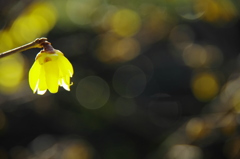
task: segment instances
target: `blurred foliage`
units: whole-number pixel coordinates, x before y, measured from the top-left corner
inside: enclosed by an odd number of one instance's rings
[[[212,158],[227,159],[235,159],[240,158],[240,145],[239,124],[240,100],[239,56],[240,26],[239,18],[240,2],[236,0],[130,0],[68,0],[64,1],[54,0],[24,0],[20,1],[12,0],[6,1],[0,0],[0,52],[5,51],[32,41],[43,36],[47,37],[55,48],[61,50],[73,65],[75,72],[70,92],[61,91],[56,94],[47,94],[43,96],[33,95],[28,85],[28,72],[39,49],[33,49],[0,59],[0,159],[91,159],[100,158],[107,159],[118,158],[133,159],[138,158],[159,159],[208,159]]]

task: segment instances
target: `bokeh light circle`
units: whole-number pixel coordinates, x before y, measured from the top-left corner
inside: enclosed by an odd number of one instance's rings
[[[101,78],[97,76],[88,76],[80,81],[78,84],[76,91],[76,95],[77,99],[82,106],[89,109],[96,109],[101,107],[105,104],[106,104],[109,98],[110,94],[110,90],[108,84]]]
[[[185,63],[187,65],[194,68],[195,67],[199,67],[203,66],[206,62],[208,57],[208,55],[205,49],[201,46],[196,44],[191,44],[193,45],[190,45],[184,49],[183,56],[183,60]]]
[[[198,100],[203,101],[209,101],[215,97],[218,93],[220,88],[219,81],[218,77],[214,74],[210,72],[204,72],[202,73],[197,73],[197,74],[193,76],[191,84],[192,90],[194,95]]]
[[[99,36],[100,43],[96,51],[96,55],[98,59],[102,62],[107,63],[117,63],[122,62],[129,61],[135,58],[139,55],[141,49],[140,46],[139,42],[135,39],[130,37],[131,38],[120,38],[114,34],[104,34],[106,35]]]
[[[100,1],[98,0],[68,0],[66,6],[66,12],[71,21],[76,24],[81,25],[86,25],[90,23],[91,21],[91,17],[94,12],[99,6]]]
[[[192,45],[194,41],[195,37],[195,35],[193,31],[190,27],[190,26],[183,24],[179,25],[176,25],[171,31],[169,35],[169,39],[171,43],[175,48],[179,50],[183,50],[188,46]]]
[[[4,94],[11,94],[16,92],[20,87],[24,74],[24,70],[25,68],[24,63],[24,59],[21,54],[17,54],[13,55],[3,58],[0,59],[0,68],[1,66],[0,73],[0,92]]]
[[[141,24],[141,19],[138,14],[134,11],[129,9],[119,9],[112,17],[112,19],[111,26],[114,32],[119,35],[123,37],[133,36],[134,35],[139,31]]]
[[[190,145],[183,144],[180,144],[172,146],[167,154],[167,158],[170,159],[177,159],[175,158],[180,159],[202,159],[203,154],[201,149],[199,147]]]
[[[115,72],[115,73],[113,77],[113,86],[116,92],[123,97],[130,98],[136,97],[140,95],[144,90],[146,85],[146,76],[143,71],[139,68],[133,65],[125,65],[121,67]]]

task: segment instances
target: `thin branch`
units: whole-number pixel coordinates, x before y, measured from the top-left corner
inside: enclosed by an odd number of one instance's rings
[[[0,53],[0,58],[13,54],[18,52],[22,52],[29,49],[36,48],[43,48],[43,44],[47,42],[47,38],[43,37],[44,38],[38,38],[32,42],[29,43],[13,49],[7,51],[2,53]]]

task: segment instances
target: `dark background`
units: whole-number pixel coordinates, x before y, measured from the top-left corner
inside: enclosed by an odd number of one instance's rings
[[[225,159],[235,159],[240,158],[239,116],[240,108],[240,86],[239,75],[240,29],[239,13],[240,3],[236,0],[186,0],[182,1],[174,0],[127,1],[113,0],[51,0],[47,1],[27,0],[17,1],[11,0],[7,1],[1,0],[0,5],[0,53],[30,42],[39,37],[47,37],[55,49],[61,50],[72,64],[74,69],[73,84],[70,92],[60,88],[58,93],[52,94],[48,92],[42,96],[33,94],[28,84],[28,72],[39,49],[33,49],[0,59],[0,159],[110,159],[114,158],[137,159],[210,159],[214,158]]]

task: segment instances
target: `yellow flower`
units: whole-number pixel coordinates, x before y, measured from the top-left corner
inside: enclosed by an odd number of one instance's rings
[[[38,53],[35,59],[35,61],[29,72],[29,82],[30,86],[33,91],[33,93],[36,93],[42,95],[47,91],[47,89],[52,93],[57,93],[58,91],[58,87],[61,86],[65,89],[69,91],[70,91],[70,85],[72,85],[70,82],[70,77],[72,77],[73,73],[73,68],[71,64],[61,51],[57,50],[54,49],[54,52],[48,52],[44,50]]]

